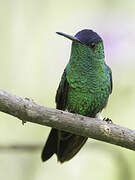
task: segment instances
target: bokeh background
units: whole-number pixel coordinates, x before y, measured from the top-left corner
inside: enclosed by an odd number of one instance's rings
[[[80,30],[87,28],[95,30],[104,40],[106,60],[107,64],[112,68],[113,76],[114,88],[107,107],[103,112],[104,117],[110,117],[116,123],[129,128],[135,128],[134,114],[135,112],[135,61],[135,1],[117,0],[83,0],[70,0],[66,1],[58,0],[0,0],[0,88],[19,96],[32,98],[37,103],[50,107],[55,107],[54,98],[62,72],[69,59],[71,46],[71,42],[59,36],[54,32],[59,31],[73,35]],[[135,180],[135,153],[126,149],[94,140],[90,139],[78,154],[70,161],[62,165],[57,163],[55,155],[46,163],[42,163],[40,157],[42,148],[44,143],[47,138],[50,128],[30,123],[26,123],[24,126],[14,117],[0,113],[0,179],[11,180],[53,180],[80,180],[84,179],[103,180],[107,179],[112,180]],[[37,148],[21,150],[15,149],[2,149],[8,145],[37,145]]]

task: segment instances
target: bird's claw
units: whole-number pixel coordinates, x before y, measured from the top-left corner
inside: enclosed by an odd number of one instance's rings
[[[113,123],[111,119],[107,118],[104,118],[103,121],[105,121],[109,124],[112,124]]]
[[[31,98],[25,97],[24,99],[28,100],[29,101],[33,102],[35,101]]]

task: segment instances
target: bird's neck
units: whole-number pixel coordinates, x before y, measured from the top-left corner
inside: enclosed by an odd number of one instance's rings
[[[104,80],[105,74],[106,72],[104,60],[104,58],[102,55],[101,57],[94,54],[93,55],[90,53],[90,49],[86,46],[84,45],[83,49],[82,46],[77,48],[76,48],[72,46],[72,48],[70,60],[66,68],[67,78],[68,82],[74,87],[85,87],[86,83],[87,84],[91,87],[95,87],[95,85],[102,83]],[[78,42],[77,46],[79,44]],[[95,81],[96,79],[96,83]]]
[[[104,67],[104,53],[102,50],[100,54],[99,50],[98,53],[94,52],[93,54],[92,50],[85,45],[83,45],[79,43],[73,43],[72,46],[71,55],[69,63],[70,68],[71,68],[78,71],[78,72],[87,73],[89,71],[91,73],[95,71],[103,69],[102,68],[103,65]]]

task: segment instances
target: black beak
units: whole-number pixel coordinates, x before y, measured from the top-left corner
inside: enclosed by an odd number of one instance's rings
[[[56,33],[65,37],[73,41],[80,42],[80,40],[73,36],[60,32],[56,32]]]

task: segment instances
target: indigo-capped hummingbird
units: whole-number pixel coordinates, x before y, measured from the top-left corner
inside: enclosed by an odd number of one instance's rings
[[[101,114],[102,109],[107,105],[108,98],[112,91],[112,76],[111,69],[106,64],[104,60],[104,52],[103,41],[99,35],[95,32],[89,29],[85,29],[80,31],[74,36],[68,35],[64,33],[58,32],[56,33],[63,36],[72,41],[72,46],[70,59],[63,73],[56,95],[56,108],[60,110],[66,110],[72,113],[77,113],[86,116],[95,118],[96,117],[102,119]],[[45,161],[49,159],[54,153],[57,155],[57,159],[62,163],[69,160],[79,151],[86,141],[88,137],[84,137],[66,132],[57,130],[56,129],[52,129],[42,152],[42,160]]]

